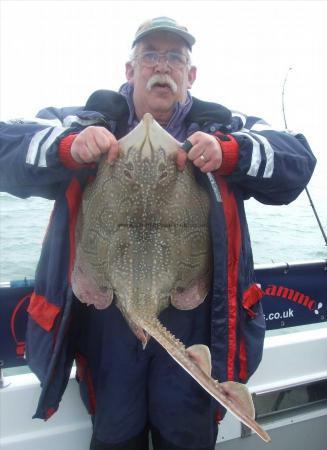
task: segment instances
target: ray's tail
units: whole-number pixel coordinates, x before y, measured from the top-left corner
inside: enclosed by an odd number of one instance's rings
[[[195,359],[191,357],[190,353],[186,347],[161,324],[157,318],[138,317],[136,322],[164,348],[181,367],[185,370],[213,397],[223,406],[262,438],[266,442],[272,441],[267,433],[250,415],[249,411],[253,405],[251,397],[246,386],[238,383],[230,382],[220,383],[212,378],[206,371],[202,369]],[[242,402],[236,398],[240,395],[247,399]],[[250,408],[245,407],[250,405]]]

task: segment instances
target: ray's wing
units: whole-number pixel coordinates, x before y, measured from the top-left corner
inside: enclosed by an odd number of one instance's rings
[[[195,283],[184,290],[178,290],[176,289],[171,292],[171,302],[174,307],[181,310],[188,310],[193,309],[200,305],[204,300],[208,293],[209,289],[209,279],[206,275],[201,278],[195,281]]]
[[[72,289],[77,298],[83,303],[92,304],[98,309],[103,309],[107,307],[111,304],[113,297],[113,290],[107,285],[100,286],[98,281],[90,264],[90,255],[87,255],[81,245],[84,218],[82,208],[79,213],[79,214],[75,232],[76,250],[76,256],[73,270],[71,278]],[[92,250],[96,253],[96,247],[100,245],[101,247],[101,243],[91,243]],[[105,252],[103,245],[101,250]]]

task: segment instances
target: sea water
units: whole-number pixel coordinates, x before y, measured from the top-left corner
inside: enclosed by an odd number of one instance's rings
[[[255,263],[262,264],[310,260],[327,259],[327,249],[305,191],[292,204],[279,206],[264,205],[253,199],[246,201],[246,209],[254,256]],[[0,283],[14,280],[33,279],[43,239],[54,202],[40,198],[34,198],[20,199],[4,193],[0,193]],[[327,233],[327,178],[323,167],[318,165],[316,171],[308,187],[309,192],[326,233]]]

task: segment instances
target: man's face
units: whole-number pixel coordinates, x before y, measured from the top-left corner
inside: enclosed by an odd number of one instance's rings
[[[136,59],[132,62],[126,63],[126,75],[128,82],[134,86],[134,102],[136,113],[140,119],[146,112],[150,112],[157,120],[163,119],[169,119],[177,102],[184,103],[187,97],[187,91],[192,85],[196,77],[196,68],[187,64],[181,67],[175,68],[170,67],[165,57],[161,57],[157,64],[151,67],[144,63],[140,57],[144,52],[155,51],[165,55],[167,51],[181,54],[188,58],[187,48],[184,41],[173,33],[161,32],[156,32],[145,38],[136,46]],[[168,83],[162,83],[161,75],[166,76],[175,84],[175,89]],[[161,82],[150,83],[154,75],[158,75]]]

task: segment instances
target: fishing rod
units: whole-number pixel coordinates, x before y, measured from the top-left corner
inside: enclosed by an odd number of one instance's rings
[[[327,237],[317,212],[310,194],[308,189],[309,188],[305,187],[305,190],[316,219],[326,245],[327,247]],[[288,130],[286,118],[285,107],[285,103],[284,99],[285,95],[285,87],[289,73],[292,69],[290,66],[287,72],[283,83],[282,94],[282,107],[285,129]]]

